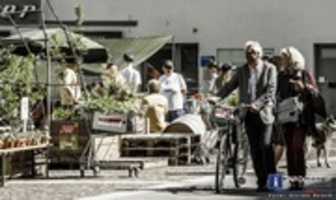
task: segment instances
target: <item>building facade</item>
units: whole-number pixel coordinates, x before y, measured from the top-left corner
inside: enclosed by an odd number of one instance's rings
[[[295,46],[302,52],[306,59],[307,67],[316,74],[320,86],[327,100],[329,109],[336,113],[336,106],[331,103],[335,96],[336,80],[336,37],[336,28],[333,24],[336,14],[335,10],[336,0],[326,0],[320,1],[310,0],[221,0],[117,0],[50,0],[61,20],[67,21],[76,20],[74,9],[78,3],[82,1],[85,31],[90,32],[98,31],[104,34],[114,34],[121,37],[133,37],[166,34],[172,34],[175,42],[167,49],[174,47],[172,53],[161,53],[166,56],[174,56],[178,70],[184,72],[201,83],[203,70],[202,63],[209,57],[214,57],[221,62],[231,62],[238,65],[244,62],[244,56],[242,50],[244,43],[248,40],[258,40],[269,53],[278,53],[281,48],[287,46]],[[55,20],[50,11],[44,6],[47,20]],[[170,51],[166,49],[162,51]]]

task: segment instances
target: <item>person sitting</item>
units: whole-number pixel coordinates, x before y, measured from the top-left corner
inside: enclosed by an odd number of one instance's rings
[[[165,96],[161,95],[160,92],[160,83],[158,80],[152,79],[154,80],[149,81],[148,85],[149,95],[147,95],[144,99],[144,105],[146,108],[146,112],[145,114],[146,118],[149,118],[150,124],[150,132],[159,133],[157,132],[162,132],[166,126],[165,115],[167,114],[168,110],[168,101]]]

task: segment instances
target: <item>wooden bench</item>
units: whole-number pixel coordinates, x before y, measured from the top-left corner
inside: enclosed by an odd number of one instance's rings
[[[35,176],[35,166],[43,164],[44,165],[46,165],[45,169],[45,173],[47,177],[49,176],[48,167],[48,149],[50,145],[48,144],[40,144],[42,145],[38,145],[23,147],[14,148],[6,149],[2,149],[0,150],[1,162],[1,178],[0,187],[1,187],[5,186],[6,176],[6,159],[12,155],[18,153],[27,152],[31,152],[32,154],[31,166],[31,170],[32,176]],[[46,156],[46,157],[45,161],[40,162],[36,162],[35,157],[35,156],[37,152],[44,152]]]

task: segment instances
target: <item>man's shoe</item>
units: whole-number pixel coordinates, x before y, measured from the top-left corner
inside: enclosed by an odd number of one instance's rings
[[[269,189],[265,186],[261,186],[263,187],[258,187],[256,191],[257,192],[269,192]]]
[[[298,181],[297,190],[303,190],[304,188],[304,181]]]
[[[291,183],[290,181],[290,186],[289,190],[292,191],[294,191],[303,190],[304,186],[304,182],[302,181],[292,181]]]

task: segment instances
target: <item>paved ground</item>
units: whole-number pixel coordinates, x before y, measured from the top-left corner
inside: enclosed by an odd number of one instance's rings
[[[317,199],[336,199],[336,172],[335,168],[328,169],[324,168],[312,168],[308,170],[307,189],[299,193],[289,193],[286,190],[280,193],[266,194],[258,194],[254,192],[255,186],[255,180],[253,172],[249,171],[247,184],[242,188],[238,190],[233,188],[231,177],[228,177],[226,184],[227,190],[222,194],[218,195],[213,193],[214,171],[214,165],[206,166],[173,167],[145,170],[139,179],[129,179],[126,171],[102,171],[101,176],[97,178],[91,177],[80,179],[78,171],[52,171],[51,174],[52,179],[45,180],[41,179],[27,180],[22,179],[10,180],[5,188],[0,189],[1,194],[0,199],[9,200],[68,200],[72,199],[93,200],[125,199],[129,200],[136,199],[156,200],[161,199],[176,199],[195,200],[200,199],[204,200],[229,199],[297,199],[301,197]],[[336,162],[332,163],[336,166]]]

